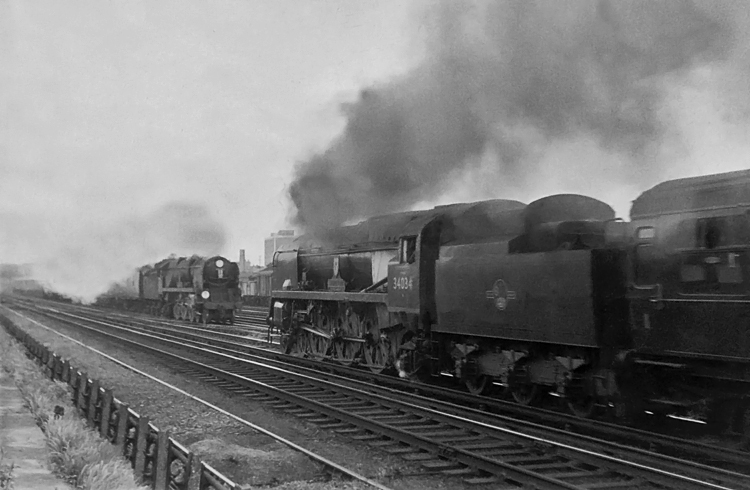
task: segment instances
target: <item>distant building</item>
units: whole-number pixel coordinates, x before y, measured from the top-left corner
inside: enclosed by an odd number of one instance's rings
[[[245,251],[244,249],[240,249],[240,254],[238,264],[240,271],[240,279],[239,281],[242,295],[245,296],[251,295],[253,296],[257,295],[257,272],[263,268],[260,266],[252,265],[251,262],[246,260]]]
[[[30,264],[0,264],[0,291],[16,289],[28,291],[31,290],[42,290],[42,284],[34,278],[33,266]]]
[[[272,233],[269,237],[265,239],[264,248],[265,255],[264,258],[264,265],[268,266],[272,263],[274,254],[281,247],[291,244],[295,238],[295,234],[294,230],[280,230],[276,233]]]
[[[272,278],[273,268],[266,268],[257,272],[258,295],[263,296],[270,296],[272,289]]]

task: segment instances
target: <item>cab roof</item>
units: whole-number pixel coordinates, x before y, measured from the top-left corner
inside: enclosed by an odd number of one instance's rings
[[[646,191],[633,201],[630,214],[632,219],[642,218],[659,215],[702,210],[717,209],[742,205],[750,205],[750,169],[732,172],[696,177],[685,178],[672,180],[661,183]]]

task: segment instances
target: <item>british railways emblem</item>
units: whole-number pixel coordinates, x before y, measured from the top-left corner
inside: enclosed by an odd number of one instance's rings
[[[516,298],[516,294],[515,291],[509,291],[505,283],[502,279],[497,279],[493,285],[492,289],[486,292],[486,298],[493,300],[495,306],[498,310],[503,311],[507,308],[508,301]]]

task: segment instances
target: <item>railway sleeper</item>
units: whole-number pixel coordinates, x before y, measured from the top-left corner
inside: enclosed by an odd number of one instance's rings
[[[448,442],[452,444],[459,442],[476,440],[478,436],[475,434],[469,434],[469,435],[445,437],[437,437],[441,442],[446,443]]]
[[[434,454],[427,452],[416,452],[412,454],[405,454],[402,456],[404,460],[411,461],[422,461],[435,460],[439,457]]]
[[[352,426],[350,424],[346,424],[350,426],[334,430],[335,433],[347,435],[345,434],[354,434],[363,432],[363,429],[358,427]]]
[[[334,430],[336,433],[338,429],[344,428],[350,425],[349,423],[338,421],[333,420],[329,423],[322,423],[318,424],[320,429],[330,430]]]
[[[558,464],[562,461],[558,458],[552,457],[541,457],[537,455],[537,456],[520,457],[518,458],[507,460],[503,460],[504,463],[521,466],[524,468],[534,465],[540,465]]]
[[[494,476],[477,476],[479,477],[468,478],[464,479],[464,482],[471,485],[493,485],[499,482],[498,478]],[[518,487],[511,487],[516,488]],[[508,487],[506,488],[512,488]]]
[[[249,398],[258,398],[267,397],[267,395],[258,394],[257,390],[248,388],[238,388],[231,390],[233,393]]]
[[[229,381],[218,381],[214,383],[212,383],[216,386],[224,389],[236,386],[236,383]]]
[[[313,418],[306,420],[309,422],[317,424],[325,424],[329,423],[333,421],[334,420],[327,416],[322,416],[318,418]]]
[[[236,392],[244,398],[248,398],[256,401],[260,401],[261,403],[266,402],[273,400],[273,397],[262,392],[258,392],[257,390],[248,390],[244,392],[240,391]]]
[[[376,410],[385,410],[382,406],[372,402],[366,402],[367,404],[366,406],[358,407],[353,407],[349,409],[350,412],[355,414],[360,415],[369,411]]]
[[[341,402],[345,401],[345,398],[341,396],[330,396],[308,395],[308,399],[330,406],[334,406],[341,403]]]
[[[395,424],[395,423],[407,421],[410,416],[408,414],[398,413],[398,412],[391,415],[384,415],[372,416],[372,419],[382,423]]]
[[[309,411],[305,413],[298,413],[297,417],[305,419],[315,418],[320,416],[320,414],[316,412],[309,412]]]
[[[381,438],[382,436],[378,434],[370,433],[365,433],[367,434],[349,436],[353,439],[360,441],[364,441],[375,440]]]
[[[452,430],[438,430],[430,432],[416,432],[419,436],[428,438],[444,440],[449,440],[454,437],[463,438],[471,436],[469,433],[463,430],[459,429],[454,429]]]
[[[345,410],[352,413],[356,413],[357,409],[363,410],[372,408],[371,404],[364,402],[356,403],[337,403],[336,402],[327,404],[328,406],[336,409],[340,409]]]
[[[485,457],[489,457],[495,459],[502,459],[503,462],[507,462],[506,458],[510,458],[514,457],[520,461],[522,457],[538,458],[538,455],[530,456],[527,448],[510,448],[506,449],[500,448],[501,449],[479,450],[476,453]]]
[[[463,464],[448,460],[436,459],[437,460],[425,461],[420,464],[424,468],[436,472],[444,472],[450,470],[462,470],[467,467]]]
[[[587,490],[607,489],[620,487],[623,488],[642,488],[645,482],[640,479],[632,479],[630,480],[625,480],[607,481],[597,482],[591,483],[586,485]]]
[[[287,391],[287,392],[306,399],[315,399],[315,396],[320,392],[305,390],[284,390]]]
[[[407,431],[409,426],[410,428],[410,424],[414,425],[418,427],[424,427],[428,425],[433,422],[428,420],[419,418],[419,419],[408,418],[403,420],[396,420],[388,422],[388,425],[393,427],[394,426]]]
[[[389,446],[395,446],[400,444],[399,441],[392,439],[380,439],[382,440],[368,442],[370,443],[367,444],[372,447],[377,447],[381,448]]]
[[[271,408],[279,410],[285,410],[289,408],[293,408],[297,406],[291,403],[285,402],[278,403],[280,402],[276,401],[276,402],[270,404]]]
[[[314,413],[309,410],[309,409],[305,408],[293,407],[295,408],[285,409],[284,412],[288,414],[299,414],[300,416],[303,414]]]
[[[608,469],[597,469],[582,475],[572,476],[574,475],[564,475],[557,478],[563,480],[575,485],[584,485],[588,488],[594,484],[600,484],[610,482],[615,478],[622,479],[623,475],[614,472]]]
[[[569,465],[560,465],[559,468],[561,471],[550,473],[543,473],[546,477],[554,479],[564,479],[588,476],[592,473],[589,471],[583,471]]]
[[[419,450],[413,447],[404,445],[397,445],[399,446],[387,447],[382,448],[390,454],[396,455],[399,454],[405,454],[418,452]]]
[[[416,432],[422,430],[441,429],[448,428],[451,426],[449,426],[442,424],[437,424],[433,421],[427,421],[423,423],[416,423],[412,425],[400,426],[399,429],[403,431]]]
[[[379,409],[375,409],[363,411],[354,411],[355,414],[359,416],[375,417],[383,415],[390,415],[394,413],[394,411],[390,409],[385,409],[381,408]]]
[[[478,475],[477,470],[473,468],[465,466],[465,467],[453,469],[447,469],[440,471],[447,476],[459,476],[474,475]]]

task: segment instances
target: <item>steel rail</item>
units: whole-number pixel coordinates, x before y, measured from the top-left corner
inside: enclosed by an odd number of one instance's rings
[[[470,429],[476,431],[477,426],[487,430],[499,431],[506,435],[511,435],[562,449],[617,464],[639,469],[668,479],[664,484],[669,484],[675,481],[685,484],[699,485],[703,488],[729,488],[670,472],[601,454],[542,438],[499,427],[481,423],[419,406],[402,403],[395,405],[389,405],[393,408],[402,408],[406,406],[414,412],[429,413],[431,417],[445,417],[453,424],[459,421],[465,424],[475,424]],[[498,466],[507,471],[512,469],[517,475],[519,468],[513,465],[509,468],[496,460],[482,457],[453,447],[448,447],[437,445],[438,453],[450,454],[451,458],[473,467],[477,467],[491,473],[497,473]],[[317,384],[322,381],[312,379],[308,376],[290,372],[285,370],[203,348],[189,347],[204,354],[217,355],[228,361],[248,363],[283,374]],[[398,432],[372,420],[339,410],[335,418],[348,421],[376,432],[384,433],[398,440]],[[297,396],[291,396],[285,392],[278,393],[278,389],[263,383],[255,386],[274,391],[274,396],[319,412],[331,411],[331,407],[326,406],[312,400],[306,400],[303,404]],[[211,372],[216,376],[241,380],[243,384],[257,382],[227,371],[200,363],[202,369]],[[95,320],[79,317],[79,319],[108,327],[126,331],[164,342],[173,342],[148,334],[139,334],[126,328]],[[424,449],[434,451],[435,442],[410,435],[408,442]],[[348,387],[337,386],[337,389],[349,390],[350,394],[367,398],[370,402],[374,394]],[[114,337],[163,354],[164,351],[116,336]],[[535,473],[530,474],[521,468],[522,475],[539,478]],[[554,479],[550,481],[543,477],[542,481],[558,484],[565,483]],[[393,401],[378,400],[382,404],[387,406]],[[581,488],[577,486],[567,487],[562,488]],[[76,315],[66,314],[75,318]],[[181,348],[187,347],[183,344]]]

